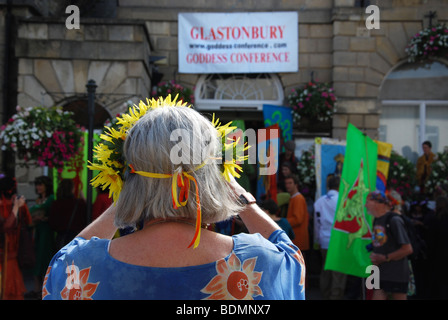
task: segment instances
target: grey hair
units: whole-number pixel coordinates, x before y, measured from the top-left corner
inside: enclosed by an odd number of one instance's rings
[[[129,131],[123,147],[123,153],[127,163],[132,165],[136,171],[164,174],[172,174],[181,167],[183,171],[194,177],[197,182],[203,223],[212,223],[225,220],[236,214],[241,210],[241,206],[237,204],[235,196],[222,175],[216,159],[221,153],[221,142],[216,130],[210,121],[193,109],[185,107],[161,107],[147,112]],[[171,192],[172,178],[156,178],[146,177],[127,171],[124,178],[124,184],[117,203],[115,225],[120,228],[134,226],[141,220],[146,221],[158,218],[169,218],[178,217],[196,219],[197,206],[196,197],[196,186],[191,180],[187,204],[174,210]]]
[[[402,198],[400,194],[394,189],[391,189],[389,193],[390,196],[396,200],[399,204],[395,205],[394,208],[395,209],[399,211],[402,211]]]

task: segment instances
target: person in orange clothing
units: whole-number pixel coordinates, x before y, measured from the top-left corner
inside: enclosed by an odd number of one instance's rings
[[[416,167],[417,179],[421,194],[425,194],[426,193],[425,189],[425,185],[431,173],[432,167],[431,169],[431,164],[437,160],[437,156],[432,152],[432,145],[430,141],[424,141],[422,144],[423,155],[418,158]]]
[[[303,252],[309,249],[309,233],[308,231],[309,217],[306,200],[302,194],[298,191],[299,183],[297,176],[292,175],[285,178],[285,186],[286,190],[291,196],[289,203],[288,210],[286,218],[290,224],[293,229],[295,236],[293,243]]]
[[[1,296],[2,300],[23,300],[26,289],[18,262],[19,240],[22,225],[31,225],[31,216],[27,207],[23,196],[18,197],[16,194],[16,180],[1,173],[0,178],[0,250],[1,280]]]

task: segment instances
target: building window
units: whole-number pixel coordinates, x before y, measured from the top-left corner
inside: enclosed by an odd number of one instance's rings
[[[423,141],[428,140],[433,144],[433,152],[442,152],[448,143],[444,137],[448,137],[448,92],[445,87],[448,82],[448,67],[442,62],[435,61],[427,63],[406,63],[397,67],[387,76],[382,85],[380,96],[382,107],[380,122],[379,139],[393,144],[393,149],[415,163],[418,157],[422,152],[421,145]]]
[[[195,107],[200,110],[232,110],[261,111],[264,104],[282,105],[284,100],[283,88],[278,77],[274,74],[212,74],[208,75],[202,75],[199,79],[195,91]]]
[[[69,111],[74,113],[73,118],[76,123],[87,128],[89,123],[88,112],[87,100],[82,99],[80,100],[75,100],[68,103],[63,106],[63,111]],[[100,130],[104,129],[104,125],[105,121],[111,118],[109,112],[99,104],[95,103],[94,125],[94,129],[98,129]]]
[[[355,0],[355,7],[365,8],[369,6],[370,4],[370,0]]]

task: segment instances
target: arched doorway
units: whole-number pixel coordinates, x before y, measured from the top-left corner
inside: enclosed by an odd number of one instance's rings
[[[422,152],[421,145],[423,141],[428,140],[432,142],[434,152],[441,152],[448,143],[444,138],[448,136],[448,92],[445,87],[448,82],[448,66],[439,60],[419,63],[404,63],[398,66],[387,75],[381,87],[380,94],[380,99],[382,106],[382,111],[380,119],[379,140],[391,143],[396,151],[414,163]]]
[[[79,100],[75,100],[67,103],[63,106],[63,111],[69,111],[74,113],[73,118],[76,123],[88,129],[88,122],[89,120],[88,115],[88,111],[87,100],[83,99]],[[109,112],[99,104],[95,103],[94,125],[93,123],[94,129],[103,129],[105,121],[111,118]]]

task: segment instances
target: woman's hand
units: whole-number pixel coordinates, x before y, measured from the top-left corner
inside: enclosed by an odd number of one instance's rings
[[[24,196],[18,196],[20,197],[15,196],[13,200],[13,207],[12,211],[15,217],[17,218],[19,209],[21,207],[26,203],[26,200]]]
[[[266,213],[262,211],[256,203],[245,205],[241,212],[239,214],[240,217],[250,233],[260,233],[264,238],[268,239],[271,234],[276,230],[280,229],[279,225],[270,218]],[[237,200],[240,195],[247,192],[242,186],[241,187],[232,175],[230,178],[229,186],[233,191]]]
[[[246,192],[246,190],[237,182],[233,176],[230,176],[230,182],[228,182],[229,185],[233,192],[237,199],[238,199],[241,194]]]
[[[26,198],[22,195],[23,196],[18,196],[17,198],[17,195],[13,201],[13,205],[18,207],[19,208],[23,206],[26,202]]]

